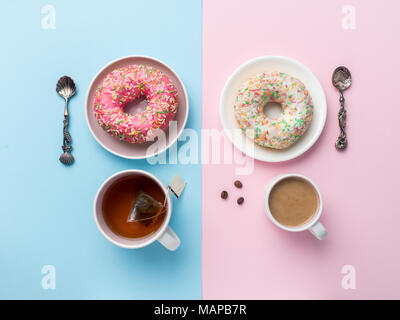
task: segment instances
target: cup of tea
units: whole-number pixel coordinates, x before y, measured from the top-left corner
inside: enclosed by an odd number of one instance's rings
[[[178,248],[180,244],[180,240],[173,230],[168,225],[171,217],[172,209],[172,200],[169,191],[157,177],[150,173],[145,171],[133,169],[117,172],[106,180],[100,187],[94,200],[94,218],[98,228],[105,238],[115,245],[125,248],[131,249],[135,249],[147,246],[155,241],[159,241],[163,246],[172,251]]]
[[[308,178],[299,174],[285,174],[274,178],[266,187],[265,192],[265,205],[267,215],[275,225],[286,231],[297,232],[308,230],[317,238],[321,240],[327,235],[327,231],[323,225],[319,222],[322,212],[323,206],[323,202],[321,194],[317,186]]]

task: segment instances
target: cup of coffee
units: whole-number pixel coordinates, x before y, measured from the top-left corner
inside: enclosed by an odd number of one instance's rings
[[[315,184],[308,178],[299,174],[285,174],[275,178],[266,186],[265,193],[265,205],[267,215],[275,225],[286,231],[297,232],[308,230],[317,238],[321,240],[327,235],[327,231],[319,221],[322,212],[323,204],[321,193]]]
[[[172,200],[169,192],[160,180],[152,174],[141,170],[131,169],[118,172],[107,179],[100,187],[96,195],[94,202],[94,218],[98,228],[105,238],[115,245],[125,248],[132,249],[140,248],[148,245],[157,240],[169,250],[174,250],[178,248],[180,244],[180,240],[173,230],[168,225],[172,211]]]

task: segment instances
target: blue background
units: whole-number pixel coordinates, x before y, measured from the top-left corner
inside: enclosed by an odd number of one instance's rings
[[[87,127],[84,112],[85,95],[92,77],[105,65],[117,58],[129,55],[149,55],[164,61],[176,71],[186,86],[190,101],[190,113],[187,128],[201,129],[201,1],[170,0],[150,1],[9,1],[0,5],[0,24],[2,47],[0,54],[0,164],[0,298],[64,299],[68,298],[85,299],[201,299],[201,165],[151,165],[145,160],[128,160],[112,155],[97,144]],[[149,170],[167,184],[177,172],[188,184],[181,198],[173,201],[175,208],[170,224],[181,239],[182,245],[176,252],[170,252],[158,243],[139,250],[126,250],[109,243],[96,228],[92,212],[93,199],[98,188],[105,179],[117,171],[130,168]],[[61,153],[64,102],[55,92],[57,80],[64,75],[72,76],[77,85],[78,93],[70,102],[70,130],[73,141],[73,151],[76,161],[72,167],[64,167],[58,160]],[[44,290],[41,285],[42,275],[41,270],[44,265],[54,265],[56,269],[56,290]],[[42,29],[42,7],[48,3],[56,8],[56,30]]]

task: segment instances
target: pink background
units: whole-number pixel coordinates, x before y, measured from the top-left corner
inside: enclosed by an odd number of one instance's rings
[[[294,58],[309,67],[322,83],[327,97],[328,115],[325,129],[316,144],[302,156],[289,162],[274,164],[256,161],[254,171],[251,175],[239,177],[244,185],[242,190],[234,189],[235,165],[203,165],[203,298],[208,299],[341,299],[400,298],[400,216],[398,207],[400,174],[399,129],[400,106],[399,97],[400,46],[398,41],[400,1],[335,1],[305,0],[299,1],[203,0],[203,128],[222,128],[219,116],[219,98],[226,80],[239,65],[257,56],[277,54]],[[308,232],[293,234],[279,229],[267,219],[263,205],[263,189],[270,179],[279,174],[290,172],[301,173],[311,178],[320,188],[324,198],[324,210],[321,220],[330,233],[324,241],[318,241]],[[353,74],[353,86],[345,93],[348,121],[349,148],[341,154],[334,149],[334,142],[338,135],[337,112],[339,107],[338,92],[331,86],[331,72],[339,65],[346,65]],[[341,285],[342,277],[341,270],[344,265],[353,265],[356,270],[356,290],[344,290]],[[356,30],[342,29],[343,5],[353,5],[356,10]],[[225,189],[231,195],[227,201],[220,200],[220,192]],[[245,196],[245,203],[241,206],[236,205],[236,198],[241,195]]]

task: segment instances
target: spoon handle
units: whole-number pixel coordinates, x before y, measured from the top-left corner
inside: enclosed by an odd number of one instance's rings
[[[337,150],[342,150],[346,148],[347,146],[347,138],[345,130],[346,124],[346,111],[344,107],[344,104],[345,100],[341,91],[340,93],[340,98],[339,100],[341,105],[338,114],[338,120],[340,129],[340,133],[338,138],[335,144]]]
[[[71,144],[72,140],[70,134],[68,130],[69,121],[69,117],[66,113],[66,115],[64,115],[63,125],[64,123],[63,130],[63,142],[62,149],[64,153],[61,155],[59,159],[63,164],[68,165],[72,164],[74,162],[74,158],[71,153],[72,148]]]
[[[64,116],[63,125],[64,123],[63,130],[63,146],[71,144],[72,141],[71,136],[68,130],[69,120],[69,116],[67,115]]]

